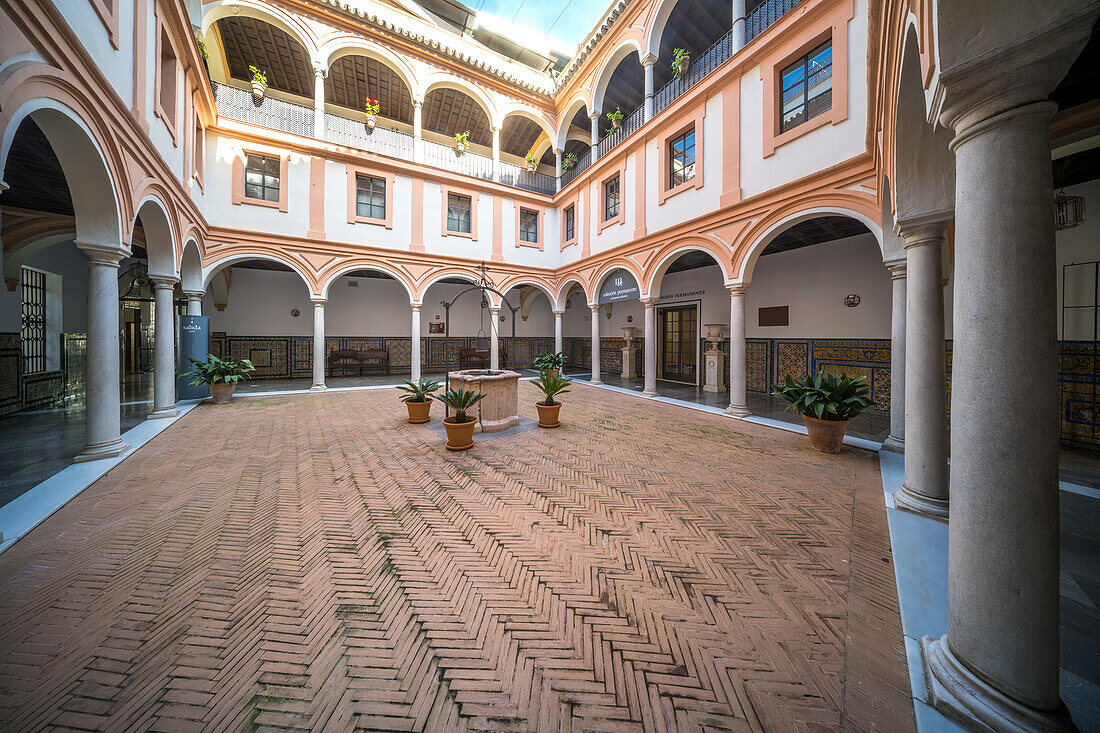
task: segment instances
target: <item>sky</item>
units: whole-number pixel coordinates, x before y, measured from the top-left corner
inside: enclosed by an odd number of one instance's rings
[[[610,0],[462,0],[472,9],[494,15],[501,19],[528,28],[538,44],[548,42],[571,55],[610,7]]]

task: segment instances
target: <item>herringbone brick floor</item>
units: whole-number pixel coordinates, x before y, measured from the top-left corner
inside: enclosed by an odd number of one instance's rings
[[[832,457],[808,451],[804,437],[583,386],[572,387],[559,430],[536,430],[483,443],[464,454],[449,453],[426,427],[408,425],[393,390],[237,400],[228,406],[201,405],[75,499],[0,557],[0,723],[5,729],[188,730],[284,729],[626,731],[640,730],[903,731],[914,729],[877,459],[856,450]],[[523,383],[521,414],[534,418],[535,389]]]

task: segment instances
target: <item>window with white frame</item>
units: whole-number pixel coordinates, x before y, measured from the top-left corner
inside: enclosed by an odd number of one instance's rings
[[[520,218],[519,227],[520,240],[524,242],[533,243],[538,243],[538,213],[535,211],[521,208],[519,214]]]
[[[604,183],[604,221],[609,221],[619,215],[620,207],[620,180],[618,175]]]

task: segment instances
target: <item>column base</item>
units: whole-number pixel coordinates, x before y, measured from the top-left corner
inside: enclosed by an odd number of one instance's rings
[[[745,406],[740,406],[731,404],[725,409],[725,413],[731,416],[738,417],[746,417],[752,414],[751,410]]]
[[[923,667],[930,701],[938,711],[967,729],[1001,733],[1067,733],[1077,730],[1063,702],[1058,710],[1048,711],[1038,710],[1017,701],[997,690],[973,674],[950,650],[947,635],[939,639],[926,636],[921,641]]]
[[[903,484],[901,489],[895,491],[893,495],[896,508],[908,512],[929,518],[946,521],[949,516],[949,500],[932,498],[920,494]]]
[[[643,390],[640,394],[644,397],[650,398],[657,397],[659,393],[655,390],[653,391]]]
[[[79,463],[118,457],[126,454],[133,448],[119,438],[103,444],[90,444],[86,445],[82,452],[73,458],[73,463]]]
[[[897,438],[891,434],[886,439],[881,446],[881,450],[904,454],[904,439]]]
[[[316,393],[319,392],[323,392],[327,390],[327,386],[324,384],[315,384],[307,391]]]
[[[149,414],[147,418],[148,420],[160,419],[176,417],[180,414],[178,409],[174,406],[171,407],[156,409]]]
[[[600,385],[605,384],[599,379],[590,379],[589,382],[590,385]]]

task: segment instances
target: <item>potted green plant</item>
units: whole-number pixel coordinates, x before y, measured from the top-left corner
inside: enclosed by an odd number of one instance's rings
[[[774,384],[774,394],[790,402],[786,410],[799,412],[806,424],[811,448],[828,453],[839,453],[848,422],[871,404],[869,388],[865,385],[863,376],[852,379],[843,374],[838,377],[819,370],[815,375],[796,381],[787,373],[784,384]]]
[[[208,354],[207,361],[203,362],[193,358],[189,359],[195,369],[183,375],[191,377],[190,385],[195,386],[208,385],[214,404],[223,404],[229,402],[232,397],[236,384],[240,381],[248,378],[249,374],[256,369],[248,358],[238,362],[220,359],[212,354]]]
[[[473,446],[473,434],[477,421],[475,417],[467,415],[467,411],[483,399],[486,395],[466,390],[450,390],[438,396],[439,400],[456,412],[452,417],[442,420],[448,437],[445,446],[448,450],[458,451],[465,450]]]
[[[209,61],[209,53],[203,40],[196,34],[194,36],[199,53],[203,63],[204,69],[209,77],[208,59]]]
[[[454,137],[456,143],[455,148],[458,153],[462,153],[469,152],[470,148],[469,137],[471,132],[467,130],[464,132],[456,133]]]
[[[559,376],[560,370],[564,367],[565,361],[565,357],[564,353],[546,353],[538,355],[533,362],[535,367],[540,373],[555,377]]]
[[[554,428],[560,426],[559,417],[561,403],[554,400],[556,395],[568,392],[567,388],[573,381],[556,375],[552,376],[547,372],[543,372],[538,379],[534,380],[535,386],[539,388],[546,397],[545,401],[537,402],[536,407],[539,415],[538,426],[546,428]]]
[[[251,80],[252,92],[257,99],[262,99],[268,84],[266,74],[255,66],[250,65],[249,70],[252,76]]]
[[[617,106],[615,110],[606,114],[606,116],[612,124],[613,129],[619,129],[622,123],[623,115],[621,108]]]
[[[676,48],[674,51],[674,56],[671,67],[677,81],[682,78],[687,74],[690,63],[690,52],[682,48]]]
[[[365,100],[365,114],[366,124],[369,129],[373,130],[376,125],[376,118],[379,113],[380,107],[380,100],[377,99],[372,101],[368,96]]]
[[[561,167],[563,172],[573,169],[578,162],[578,158],[576,154],[568,151],[563,157]]]
[[[528,153],[525,157],[528,172],[533,172],[537,169],[538,159],[534,153]]]
[[[408,393],[400,398],[406,405],[408,413],[408,423],[421,424],[430,421],[430,409],[432,401],[431,395],[441,387],[440,383],[429,380],[421,379],[416,381],[404,380],[404,386],[399,385],[398,389]]]

